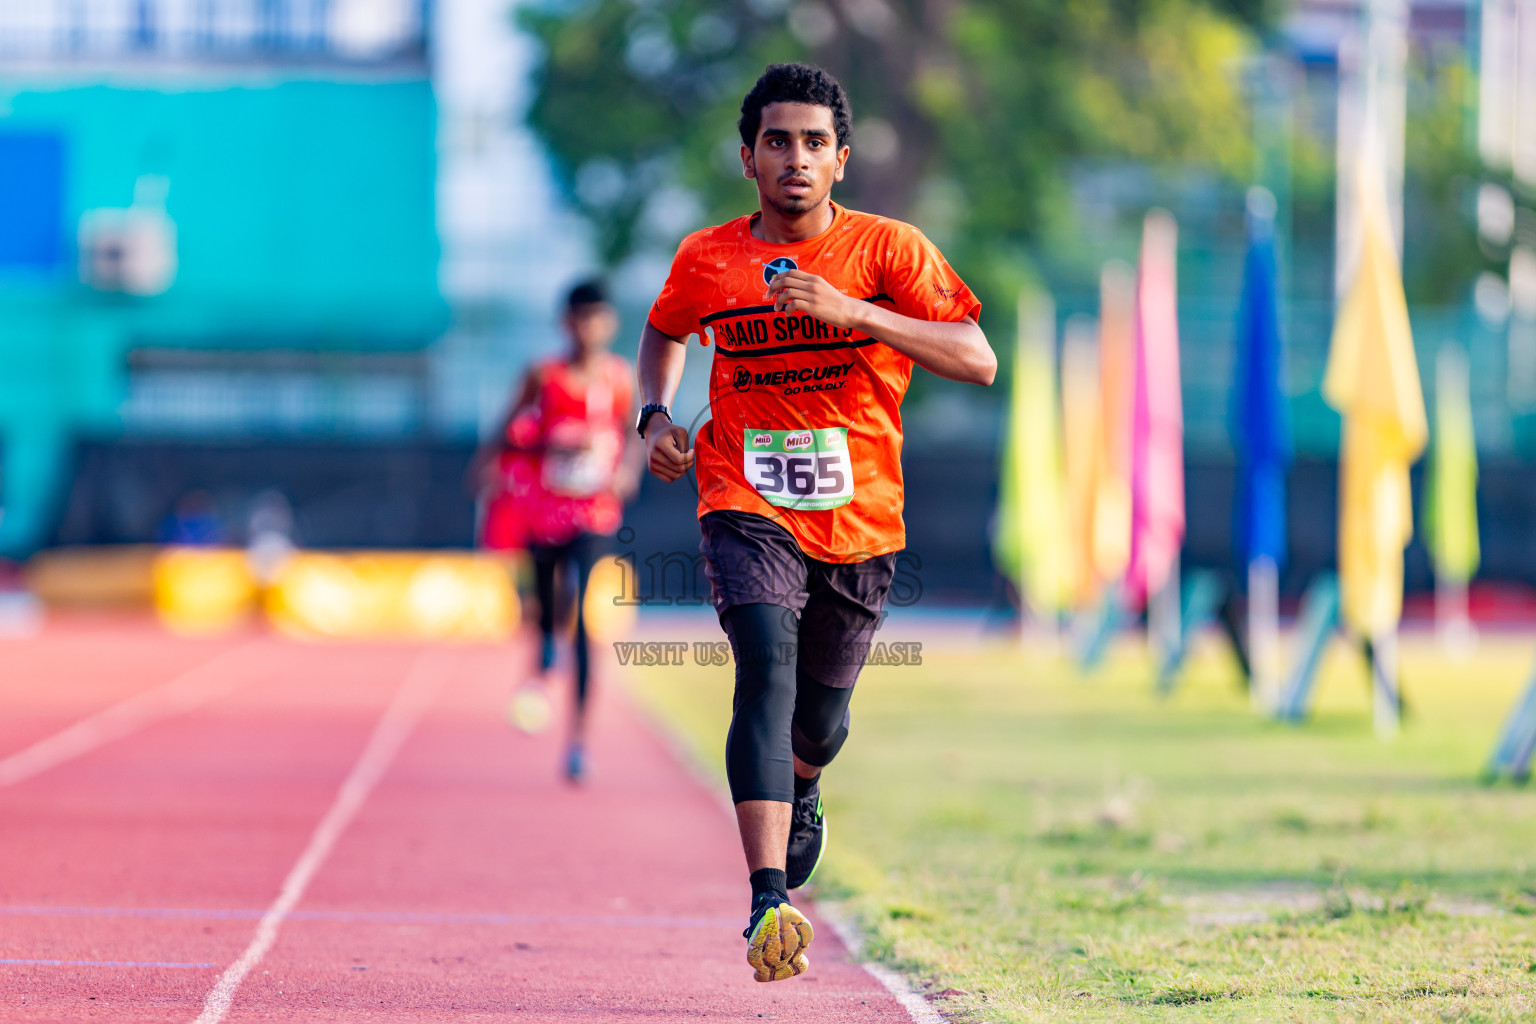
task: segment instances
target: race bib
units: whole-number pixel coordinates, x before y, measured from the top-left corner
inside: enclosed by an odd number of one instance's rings
[[[743,445],[745,477],[761,497],[774,506],[803,510],[823,510],[839,507],[850,502],[854,493],[853,466],[848,452],[847,427],[792,430],[745,429]]]
[[[545,488],[556,494],[571,497],[589,497],[607,489],[610,477],[607,466],[598,453],[590,449],[567,450],[548,450],[543,457],[542,480]]]

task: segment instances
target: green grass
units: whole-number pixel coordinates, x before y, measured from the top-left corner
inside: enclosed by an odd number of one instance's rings
[[[1145,653],[1127,642],[1088,680],[1048,654],[1023,652],[1013,645],[948,643],[928,642],[922,667],[867,668],[853,703],[853,735],[823,784],[832,837],[817,896],[840,902],[866,930],[870,954],[905,972],[948,1017],[965,1021],[1529,1021],[1536,1011],[1536,793],[1476,781],[1505,711],[1525,681],[1534,644],[1519,639],[1486,640],[1475,663],[1450,663],[1426,640],[1406,640],[1402,655],[1410,716],[1400,737],[1385,744],[1372,736],[1365,676],[1353,656],[1337,648],[1326,661],[1314,722],[1300,729],[1260,721],[1250,714],[1226,655],[1213,647],[1196,658],[1180,691],[1165,701],[1152,695]],[[730,668],[633,669],[632,686],[717,772],[729,708]]]

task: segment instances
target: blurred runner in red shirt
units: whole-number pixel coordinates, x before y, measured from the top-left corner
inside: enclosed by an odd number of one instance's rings
[[[580,781],[585,769],[585,721],[591,660],[584,613],[587,586],[594,564],[611,550],[612,538],[621,524],[623,503],[635,490],[642,450],[630,428],[633,415],[633,371],[626,360],[609,352],[619,321],[600,281],[586,281],[574,287],[568,295],[563,321],[569,344],[568,353],[535,365],[523,380],[503,428],[476,458],[491,491],[482,536],[482,546],[494,550],[528,550],[534,563],[541,635],[540,674],[513,697],[512,716],[523,729],[541,729],[549,716],[544,684],[557,657],[554,632],[558,576],[569,570],[574,579],[575,658],[573,715],[564,769],[570,781]]]

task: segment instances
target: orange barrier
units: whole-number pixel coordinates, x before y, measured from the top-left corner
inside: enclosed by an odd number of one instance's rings
[[[88,546],[56,548],[37,553],[27,564],[24,575],[27,588],[47,606],[58,608],[146,608],[153,600],[153,565],[159,549],[150,545],[125,545],[121,546]]]

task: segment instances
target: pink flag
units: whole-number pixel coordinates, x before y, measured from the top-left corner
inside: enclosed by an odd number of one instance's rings
[[[1182,411],[1176,297],[1176,223],[1168,212],[1154,209],[1145,219],[1136,293],[1135,344],[1136,352],[1132,447],[1132,522],[1131,559],[1126,581],[1129,595],[1138,607],[1169,582],[1185,533]]]

